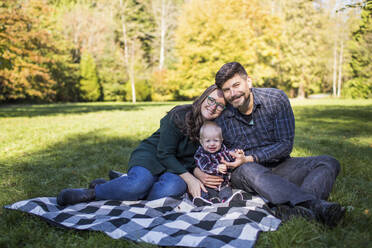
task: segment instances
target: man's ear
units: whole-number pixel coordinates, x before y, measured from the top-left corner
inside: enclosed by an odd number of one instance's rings
[[[249,88],[252,88],[252,80],[248,75],[247,79],[247,83]]]

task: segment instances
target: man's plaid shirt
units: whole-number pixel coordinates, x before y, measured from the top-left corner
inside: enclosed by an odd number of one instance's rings
[[[230,149],[243,149],[246,155],[252,155],[258,163],[265,165],[275,165],[280,162],[289,157],[292,150],[295,131],[295,122],[293,112],[288,98],[285,93],[281,90],[270,88],[252,88],[254,103],[252,114],[252,120],[248,123],[246,119],[239,111],[230,105],[228,105],[221,115],[216,121],[221,128],[225,144]]]

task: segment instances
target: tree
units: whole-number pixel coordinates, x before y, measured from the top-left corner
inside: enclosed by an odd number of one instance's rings
[[[152,9],[156,25],[156,30],[155,35],[156,43],[155,47],[157,47],[158,53],[158,70],[163,70],[166,58],[166,53],[171,51],[173,47],[173,39],[172,35],[176,26],[177,22],[176,18],[178,17],[180,3],[184,1],[177,0],[179,1],[173,0],[152,0]]]
[[[349,77],[348,72],[345,68],[347,68],[347,64],[350,56],[349,55],[347,47],[344,45],[351,39],[350,34],[356,18],[360,14],[355,11],[354,7],[358,6],[359,3],[352,3],[346,4],[347,7],[340,7],[343,3],[339,1],[329,1],[327,6],[330,11],[330,17],[332,32],[330,32],[330,38],[334,40],[333,45],[333,67],[332,90],[332,96],[340,98],[343,86],[342,85],[345,78]]]
[[[80,76],[81,74],[80,85],[81,99],[85,101],[96,101],[99,99],[100,95],[100,87],[97,74],[95,62],[93,58],[88,52],[84,52],[81,59],[80,66]]]
[[[177,19],[180,13],[181,5],[184,1],[182,0],[152,0],[152,10],[156,26],[154,34],[154,41],[153,46],[156,53],[154,59],[157,64],[157,68],[154,68],[150,79],[152,88],[152,100],[159,101],[170,100],[174,100],[174,95],[171,93],[176,91],[174,84],[168,80],[169,76],[173,73],[167,70],[173,64],[175,59],[174,54],[175,32],[177,25]]]
[[[53,44],[52,36],[44,29],[40,28],[44,19],[48,16],[51,11],[44,1],[31,0],[24,2],[20,2],[4,1],[0,7],[0,36],[1,44],[0,49],[2,50],[1,61],[3,65],[0,69],[0,101],[25,100],[32,100],[51,101],[55,100],[56,92],[55,87],[57,83],[52,77],[48,64],[53,63],[53,58],[47,54],[56,54],[58,50]]]
[[[347,82],[345,86],[345,95],[349,97],[358,98],[368,98],[372,97],[372,65],[371,61],[372,55],[372,1],[368,0],[364,6],[361,13],[361,21],[359,27],[353,34],[353,39],[351,43],[350,41],[349,47],[351,55],[351,60],[349,64],[351,69],[352,75],[352,79]]]
[[[115,41],[116,47],[120,50],[122,65],[125,69],[131,85],[131,99],[134,104],[136,101],[136,92],[135,85],[137,80],[145,80],[146,74],[145,72],[147,68],[152,66],[152,42],[153,36],[152,36],[154,25],[150,12],[150,6],[148,2],[143,0],[118,0],[113,2],[111,6],[115,17],[116,26],[115,27]]]
[[[327,16],[323,13],[322,9],[316,7],[312,1],[302,0],[282,0],[278,2],[280,5],[280,15],[282,23],[283,31],[280,38],[281,53],[279,66],[280,80],[285,88],[290,91],[290,96],[304,98],[308,94],[319,91],[322,88],[326,88],[325,84],[325,75],[329,75],[328,66],[328,58],[332,57],[329,40],[329,33],[324,32],[328,30]]]
[[[250,1],[239,0],[235,1],[223,0],[211,0],[201,1],[191,0],[186,3],[181,14],[178,27],[176,31],[176,52],[179,60],[176,65],[176,75],[168,78],[172,84],[177,86],[178,89],[173,93],[177,98],[186,99],[191,99],[201,94],[203,90],[213,83],[215,74],[222,65],[227,62],[236,61],[240,62],[254,79],[257,85],[263,85],[266,80],[274,76],[275,72],[274,67],[276,59],[278,55],[278,48],[276,44],[280,31],[278,27],[278,19],[265,12],[261,7],[258,1],[254,0]]]

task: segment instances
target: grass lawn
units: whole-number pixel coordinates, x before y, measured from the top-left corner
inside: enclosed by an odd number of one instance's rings
[[[61,189],[69,187],[85,187],[93,178],[106,177],[110,169],[126,171],[126,166],[131,152],[141,140],[152,134],[158,128],[160,118],[177,103],[139,103],[135,105],[128,103],[81,103],[75,104],[29,105],[12,105],[0,106],[0,206],[39,196],[55,196]],[[292,101],[296,119],[296,132],[295,145],[291,156],[308,156],[324,154],[332,155],[340,161],[342,168],[331,195],[330,200],[339,202],[348,208],[344,221],[336,228],[329,229],[315,222],[307,222],[302,219],[295,219],[282,225],[277,232],[261,233],[256,247],[367,247],[372,245],[371,231],[372,225],[372,100],[318,100]],[[83,231],[71,231],[54,227],[39,219],[29,215],[0,208],[0,247],[155,247],[151,245],[123,240],[114,240],[102,233]]]

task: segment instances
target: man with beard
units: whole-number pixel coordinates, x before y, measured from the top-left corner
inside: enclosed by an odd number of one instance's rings
[[[225,162],[227,166],[234,169],[231,179],[232,187],[251,192],[255,192],[269,201],[273,214],[283,220],[287,220],[293,216],[301,216],[307,219],[314,219],[332,227],[339,223],[346,210],[337,203],[326,201],[332,189],[335,180],[340,170],[340,164],[335,158],[326,155],[311,157],[290,157],[293,145],[295,125],[293,112],[288,98],[283,91],[271,88],[251,88],[251,81],[242,65],[236,62],[224,64],[215,76],[216,84],[223,92],[225,99],[230,104],[216,121],[222,129],[224,141],[229,149],[239,148],[244,150],[246,156],[241,159],[237,159],[233,162]],[[203,173],[196,168],[194,173],[207,187],[215,187],[219,185],[221,179]]]

